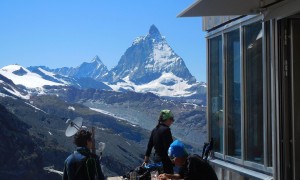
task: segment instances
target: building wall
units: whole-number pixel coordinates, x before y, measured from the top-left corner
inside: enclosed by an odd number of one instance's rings
[[[206,16],[208,17],[203,17],[202,23],[202,27],[203,31],[206,31],[216,27],[233,19],[239,17],[237,16]]]
[[[298,153],[300,131],[298,127],[299,121],[299,103],[295,99],[299,97],[297,89],[300,80],[297,75],[293,74],[294,70],[299,69],[296,65],[299,59],[299,49],[300,39],[298,34],[300,27],[300,0],[283,0],[264,8],[258,14],[243,16],[219,16],[203,17],[203,31],[207,31],[207,72],[208,79],[207,102],[208,134],[215,140],[213,156],[210,160],[220,180],[231,179],[243,180],[262,179],[274,180],[289,179],[300,179],[300,163]],[[238,33],[232,31],[239,31],[239,39],[236,39]]]

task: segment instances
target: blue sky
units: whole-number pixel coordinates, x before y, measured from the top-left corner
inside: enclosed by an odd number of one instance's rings
[[[167,41],[171,47],[178,55],[182,57],[191,73],[196,77],[198,81],[206,81],[206,57],[205,32],[202,31],[202,19],[198,17],[194,18],[177,18],[176,16],[194,2],[194,0],[121,0],[20,0],[0,0],[0,68],[10,64],[19,64],[25,67],[31,66],[44,65],[51,68],[64,67],[74,67],[78,66],[83,62],[90,62],[94,56],[98,55],[104,64],[110,69],[117,65],[120,58],[131,45],[136,37],[147,35],[150,27],[153,23],[158,28],[162,35],[166,37]]]

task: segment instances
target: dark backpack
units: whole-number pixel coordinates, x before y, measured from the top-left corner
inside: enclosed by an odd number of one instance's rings
[[[186,165],[187,165],[184,170],[185,170],[184,175],[185,177],[187,174],[187,179],[210,180],[218,180],[217,176],[214,170],[207,161],[198,155],[196,154],[192,154],[187,158]]]
[[[125,175],[124,174],[123,178],[127,178],[130,179],[130,175],[133,173],[137,174],[136,175],[136,178],[140,180],[151,180],[151,173],[152,171],[156,171],[160,174],[161,171],[162,173],[162,164],[160,161],[159,163],[155,163],[144,166],[140,166],[136,168],[133,170],[132,170]]]
[[[85,157],[85,158],[78,162],[76,162],[75,169],[76,169],[74,177],[74,180],[82,180],[87,178],[85,177],[88,177],[86,165],[86,163],[89,157]]]
[[[130,171],[123,176],[123,178],[128,179],[130,179],[130,177],[132,174],[133,173],[137,174],[136,175],[136,179],[137,178],[140,180],[151,180],[151,175],[149,170],[142,166],[140,166],[136,168],[135,169]]]
[[[74,180],[94,180],[95,178],[96,172],[96,168],[88,164],[89,163],[88,161],[93,159],[94,157],[93,158],[92,154],[90,154],[88,155],[80,161],[76,163],[76,169],[75,176]]]

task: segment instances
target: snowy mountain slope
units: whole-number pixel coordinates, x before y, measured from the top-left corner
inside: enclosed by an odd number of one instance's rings
[[[30,66],[32,67],[28,67],[28,70],[38,74],[45,79],[56,82],[59,82],[67,85],[77,87],[75,88],[86,89],[91,88],[98,89],[111,90],[111,88],[103,83],[94,79],[90,77],[75,77],[56,74],[55,71],[47,67],[43,66]]]
[[[92,60],[91,62],[84,62],[79,66],[75,68],[72,67],[68,68],[69,67],[57,68],[52,70],[48,69],[51,71],[57,74],[60,74],[66,76],[79,78],[84,77],[89,77],[95,79],[101,79],[102,77],[103,76],[108,73],[108,69],[107,68],[102,62],[98,56],[95,56]]]
[[[24,86],[26,89],[32,93],[45,94],[45,86],[54,86],[58,87],[71,86],[82,89],[86,89],[90,88],[99,89],[111,90],[111,88],[103,83],[88,77],[82,78],[78,78],[68,77],[53,73],[53,72],[49,71],[47,67],[43,66],[34,66],[27,68],[29,69],[23,67],[19,65],[10,65],[0,69],[0,74],[9,79],[16,85]]]
[[[132,91],[146,93],[146,92],[150,92],[156,94],[160,96],[171,96],[175,97],[190,96],[196,93],[196,91],[192,92],[186,90],[193,86],[193,84],[189,84],[188,81],[184,80],[183,79],[176,76],[172,73],[171,72],[169,73],[164,73],[158,78],[154,80],[144,84],[138,85],[130,81],[129,76],[128,76],[124,78],[124,82],[118,82],[115,84],[110,85],[108,84],[112,89],[117,90],[124,89]]]
[[[14,84],[18,85],[22,85],[28,88],[44,88],[42,87],[46,85],[53,86],[63,86],[67,85],[61,82],[56,82],[44,79],[43,77],[36,73],[34,73],[23,67],[19,65],[8,65],[10,66],[6,66],[0,69],[0,74],[13,81]],[[46,76],[49,76],[53,78],[53,79],[57,79],[52,75],[54,74],[49,74]]]
[[[25,99],[29,99],[29,94],[21,88],[15,85],[11,80],[0,74],[0,96],[3,97],[9,97]]]
[[[43,79],[58,83],[60,83],[64,84],[69,85],[73,83],[74,85],[75,81],[73,78],[71,78],[57,74],[54,73],[46,69],[48,68],[44,66],[39,67],[37,66],[33,67],[35,66],[31,67],[28,67],[27,69],[34,73],[39,74]]]

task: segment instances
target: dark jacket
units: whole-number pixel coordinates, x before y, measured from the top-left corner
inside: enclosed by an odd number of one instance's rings
[[[201,180],[218,180],[218,179],[213,168],[198,155],[194,154],[187,157],[184,167],[181,169],[179,173],[182,179],[183,178],[185,180],[196,180],[194,179]]]
[[[170,128],[166,125],[161,123],[158,125],[152,130],[150,138],[148,144],[145,156],[151,157],[150,156],[153,146],[155,150],[155,158],[156,162],[161,161],[163,164],[164,172],[167,173],[173,173],[173,165],[168,156],[168,149],[173,140]]]
[[[89,149],[85,147],[78,147],[76,151],[72,154],[65,160],[64,167],[63,180],[104,180],[104,176],[101,169],[99,158],[98,156],[92,153],[91,153]]]

